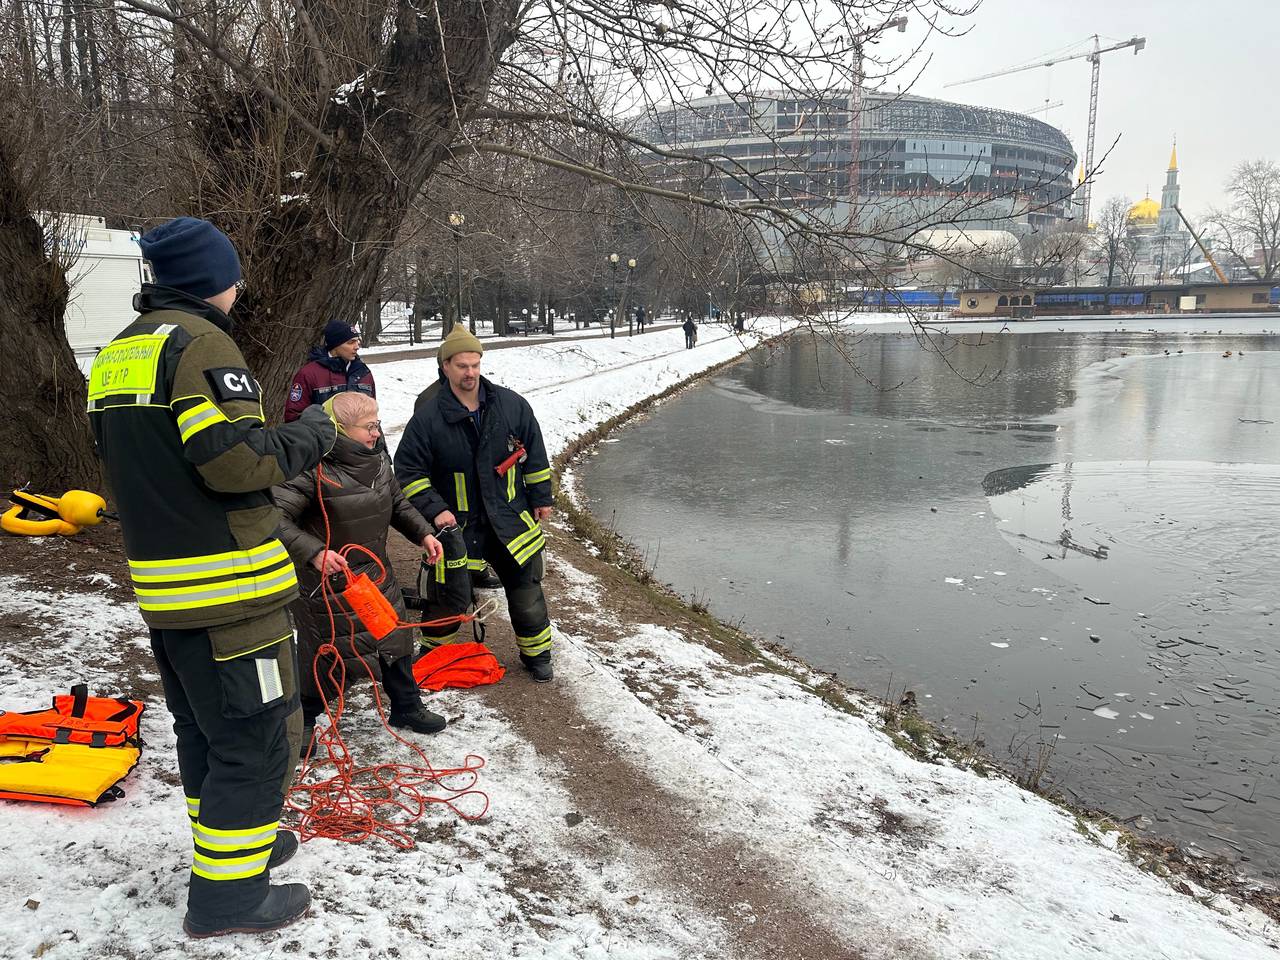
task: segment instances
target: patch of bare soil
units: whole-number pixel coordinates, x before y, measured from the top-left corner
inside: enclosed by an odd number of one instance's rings
[[[133,601],[127,563],[118,525],[108,522],[100,526],[87,528],[73,536],[26,537],[0,533],[0,575],[17,576],[29,582],[29,588],[56,592],[62,590],[83,593],[101,593],[118,600]],[[112,579],[110,585],[99,578],[103,573]]]

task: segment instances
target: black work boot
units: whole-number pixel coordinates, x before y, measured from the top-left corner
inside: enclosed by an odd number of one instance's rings
[[[200,918],[188,911],[183,925],[185,933],[194,938],[204,938],[236,933],[253,933],[271,931],[281,928],[306,915],[311,902],[311,895],[306,884],[292,883],[269,886],[267,897],[256,907],[231,916]]]
[[[473,588],[478,589],[496,589],[501,588],[502,584],[491,565],[487,564],[482,570],[472,571],[471,578]]]
[[[554,676],[551,660],[551,654],[548,649],[533,657],[524,654],[520,655],[521,662],[534,681],[541,683],[550,682]]]
[[[283,864],[293,857],[299,847],[299,840],[296,833],[281,828],[277,833],[267,865],[268,869],[273,869]]]
[[[404,711],[392,711],[388,719],[389,724],[394,727],[406,728],[418,733],[430,734],[443,730],[447,724],[446,718],[428,710],[419,703]]]

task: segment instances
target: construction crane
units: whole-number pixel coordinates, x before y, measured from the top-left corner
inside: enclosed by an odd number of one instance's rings
[[[1229,284],[1228,278],[1213,257],[1199,235],[1192,226],[1179,207],[1175,204],[1174,209],[1193,238],[1208,262],[1215,272],[1221,283]]]
[[[1029,115],[1033,115],[1044,112],[1047,116],[1048,111],[1064,105],[1062,100],[1050,102],[1047,98],[1043,104],[1023,112]]]
[[[873,41],[886,32],[895,29],[899,32],[905,32],[908,21],[904,15],[891,19],[877,27],[869,29],[851,37],[855,50],[852,83],[849,98],[849,138],[851,153],[848,177],[849,201],[849,229],[856,230],[860,166],[860,147],[863,71],[863,41]]]
[[[1095,142],[1100,60],[1102,54],[1132,47],[1135,55],[1145,47],[1146,38],[1134,36],[1128,40],[1105,47],[1101,47],[1099,35],[1093,35],[1093,50],[1050,58],[1045,60],[1006,69],[943,85],[948,88],[1041,67],[1049,67],[1056,64],[1078,59],[1088,59],[1092,66],[1091,87],[1085,164],[1086,174],[1084,185],[1083,212],[1084,224],[1087,230],[1090,215]]]

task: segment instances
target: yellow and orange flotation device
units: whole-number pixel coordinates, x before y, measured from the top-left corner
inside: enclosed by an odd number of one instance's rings
[[[0,516],[0,528],[12,534],[25,536],[72,535],[79,533],[84,527],[98,524],[104,519],[118,519],[114,514],[107,512],[105,501],[99,495],[83,490],[71,490],[57,498],[16,489],[10,496],[13,506]]]
[[[89,696],[86,685],[78,684],[68,694],[55,696],[50,709],[25,712],[0,712],[0,799],[33,801],[91,807],[124,795],[118,785],[139,762],[142,745],[138,724],[146,705],[139,701]]]

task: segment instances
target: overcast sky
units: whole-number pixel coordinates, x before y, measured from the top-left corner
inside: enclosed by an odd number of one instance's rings
[[[1098,156],[1120,135],[1094,187],[1095,206],[1113,194],[1139,199],[1148,188],[1158,201],[1173,138],[1177,137],[1183,210],[1195,217],[1223,199],[1222,185],[1236,162],[1267,157],[1280,163],[1280,120],[1276,108],[1280,71],[1280,0],[1027,0],[986,0],[969,20],[970,34],[957,39],[938,38],[928,45],[933,58],[912,90],[922,95],[1027,112],[1050,99],[1064,105],[1039,116],[1068,134],[1079,156],[1085,152],[1091,65],[1083,59],[948,89],[944,84],[1049,56],[1096,34],[1115,41],[1143,35],[1148,46],[1136,56],[1129,49],[1102,56],[1097,139]],[[919,38],[922,31],[918,23],[900,39]]]

